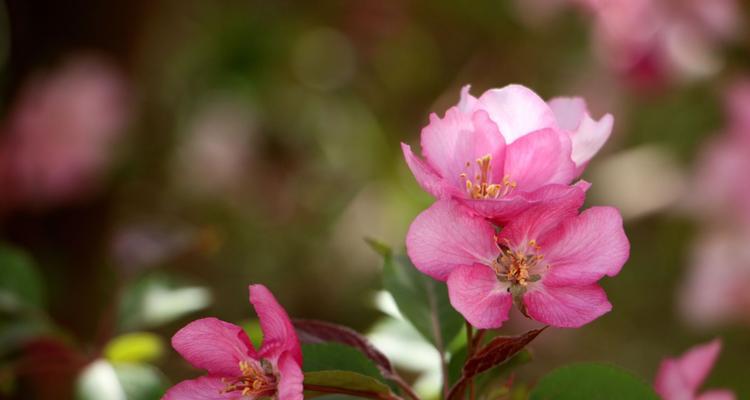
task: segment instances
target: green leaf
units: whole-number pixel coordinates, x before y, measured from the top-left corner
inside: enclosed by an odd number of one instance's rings
[[[129,330],[156,327],[173,321],[188,314],[207,307],[211,302],[209,290],[203,287],[179,285],[172,280],[162,275],[147,275],[136,282],[127,289],[120,305],[120,327],[125,330]]]
[[[464,326],[464,320],[452,307],[449,302],[447,289],[445,285],[418,271],[407,257],[403,255],[393,255],[389,253],[384,256],[383,279],[384,288],[392,295],[402,315],[429,341],[444,353],[447,346]]]
[[[161,338],[156,334],[145,332],[137,332],[118,336],[110,341],[106,346],[104,350],[105,357],[110,361],[114,363],[141,362],[147,362],[155,360],[164,353],[164,345]]]
[[[304,383],[307,389],[313,392],[333,393],[325,390],[310,389],[310,386],[325,388],[342,389],[352,391],[374,393],[387,393],[390,391],[389,387],[376,379],[365,375],[350,371],[333,370],[305,372],[304,377]]]
[[[545,400],[549,399],[564,400],[626,400],[630,399],[649,400],[658,400],[659,398],[650,386],[642,380],[631,373],[616,366],[596,363],[581,363],[562,367],[550,373],[541,379],[531,393],[529,400]]]
[[[166,379],[160,371],[151,365],[126,363],[113,365],[115,372],[128,400],[159,400],[164,394],[168,386]]]
[[[303,367],[304,372],[310,372],[334,370],[347,371],[353,372],[373,378],[382,382],[383,377],[373,361],[356,349],[343,344],[332,342],[327,343],[303,344],[302,349],[304,362]]]
[[[40,308],[44,305],[44,301],[42,280],[31,259],[21,252],[7,246],[0,246],[0,309],[12,311],[17,311],[25,307],[33,307]]]

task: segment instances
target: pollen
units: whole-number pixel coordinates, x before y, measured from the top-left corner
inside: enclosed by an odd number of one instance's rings
[[[497,244],[501,252],[492,264],[492,268],[500,281],[511,283],[513,285],[527,286],[529,282],[534,282],[540,279],[539,275],[534,274],[537,270],[544,258],[542,254],[535,254],[540,248],[533,240],[528,243],[530,249],[534,250],[532,254],[527,254],[526,252],[515,250],[504,244]]]
[[[231,378],[222,378],[222,382],[225,384],[225,388],[221,390],[220,394],[234,393],[239,392],[241,396],[247,396],[264,397],[271,396],[276,392],[277,378],[270,363],[262,359],[260,363],[253,361],[244,360],[239,362],[241,377]]]
[[[469,174],[465,173],[460,173],[460,178],[465,181],[465,188],[468,195],[474,199],[486,199],[490,198],[495,199],[506,195],[516,188],[517,184],[507,176],[503,177],[501,183],[492,183],[493,181],[491,166],[492,166],[492,156],[488,154],[475,160],[476,165],[474,173],[473,180],[469,178]],[[467,161],[465,165],[467,169],[471,167],[471,163]]]

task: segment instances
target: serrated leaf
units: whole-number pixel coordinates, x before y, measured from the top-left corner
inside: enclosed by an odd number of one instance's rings
[[[405,255],[388,255],[384,257],[383,278],[383,286],[393,297],[402,315],[429,341],[443,354],[447,345],[456,336],[463,326],[464,320],[453,308],[450,304],[446,286],[419,272]]]
[[[562,367],[550,373],[541,379],[531,392],[529,400],[626,400],[630,399],[649,400],[658,400],[659,398],[652,388],[641,379],[629,372],[616,366],[596,363],[581,363]]]
[[[154,360],[162,355],[164,351],[164,345],[161,338],[153,333],[143,332],[137,332],[118,336],[109,342],[104,349],[105,356],[110,362],[117,363],[149,362]]]
[[[313,320],[295,319],[292,322],[296,330],[299,340],[304,343],[314,343],[335,342],[350,346],[358,350],[368,358],[373,361],[383,375],[387,377],[396,373],[389,359],[369,342],[367,338],[350,328],[344,326],[322,321]]]
[[[329,343],[305,344],[302,345],[303,358],[303,372],[310,372],[334,370],[350,371],[370,377],[377,380],[383,380],[383,377],[373,362],[358,350],[344,344],[328,342]]]
[[[380,394],[389,393],[389,387],[372,377],[354,372],[350,371],[334,370],[319,371],[305,372],[304,377],[304,381],[305,389],[315,392],[330,393],[335,393],[334,389],[342,389],[353,392],[370,393]],[[332,390],[325,390],[327,388]]]
[[[4,309],[10,311],[17,311],[22,308],[27,307],[42,308],[44,301],[42,279],[39,273],[36,269],[32,260],[20,251],[4,245],[0,245],[0,309]]]

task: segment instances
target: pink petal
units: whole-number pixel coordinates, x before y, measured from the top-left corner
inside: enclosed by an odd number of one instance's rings
[[[721,341],[715,338],[713,341],[691,348],[678,359],[676,360],[679,366],[680,372],[687,386],[695,392],[705,380],[718,358],[721,348]]]
[[[687,386],[681,374],[678,363],[672,359],[667,359],[661,363],[655,379],[654,388],[661,398],[665,400],[671,400],[692,399],[695,395],[695,390]]]
[[[182,381],[168,390],[161,400],[225,400],[237,398],[237,393],[221,393],[227,387],[220,377],[202,377],[195,379]],[[252,397],[246,397],[248,400]]]
[[[500,131],[505,138],[506,143],[511,143],[528,133],[547,128],[557,128],[554,114],[547,104],[533,91],[521,85],[512,84],[502,88],[487,90],[478,100],[489,114],[491,119],[496,123]]]
[[[543,285],[537,285],[523,296],[523,300],[527,312],[532,319],[557,327],[566,328],[580,327],[592,321],[611,310],[612,306],[609,302],[603,289],[596,284],[587,286],[547,287]]]
[[[189,362],[196,367],[207,370],[211,374],[229,377],[240,376],[239,362],[249,358],[257,359],[257,355],[247,335],[241,327],[215,318],[204,318],[192,322],[178,331],[172,338],[172,346]]]
[[[590,117],[585,101],[581,98],[574,98],[558,97],[549,101],[549,105],[555,114],[559,125],[571,134],[572,148],[571,157],[576,166],[578,176],[593,156],[598,152],[608,139],[611,133],[613,125],[613,115],[607,114],[597,121]]]
[[[300,366],[292,355],[287,353],[281,356],[278,365],[278,369],[280,376],[277,391],[278,389],[278,400],[303,400],[303,383],[304,377]]]
[[[541,251],[551,268],[544,277],[545,284],[549,286],[586,285],[596,282],[604,276],[613,276],[619,273],[629,255],[629,242],[623,228],[622,219],[618,210],[612,207],[592,207],[578,216],[565,219],[557,228],[537,240]]]
[[[507,150],[504,174],[512,181],[516,183],[519,190],[527,191],[533,191],[547,184],[569,184],[575,175],[575,165],[570,157],[570,139],[564,134],[556,130],[544,129],[524,136],[508,146]]]
[[[497,255],[498,251],[494,239],[494,229],[492,225],[481,217],[473,215],[458,203],[451,200],[439,200],[417,216],[409,228],[406,241],[407,253],[417,269],[426,274],[444,282],[455,267],[477,264],[489,264]]]
[[[735,400],[736,398],[735,394],[729,390],[716,389],[718,390],[710,390],[703,393],[696,398],[696,400]]]
[[[459,110],[465,113],[472,113],[480,108],[477,98],[470,94],[471,85],[464,85],[461,90],[460,100],[457,106]]]
[[[584,199],[583,191],[579,191],[573,192],[577,195],[570,195],[559,200],[535,205],[529,208],[512,219],[506,224],[497,236],[500,243],[508,243],[514,248],[519,248],[523,249],[531,240],[537,241],[547,232],[558,226],[562,220],[576,216],[579,208],[583,205]]]
[[[721,350],[721,341],[716,339],[710,342],[693,347],[678,358],[665,359],[661,364],[656,376],[654,388],[665,400],[677,400],[685,398],[693,398],[715,364]],[[733,393],[726,391],[720,390],[705,393],[698,399],[733,399]]]
[[[467,321],[476,328],[483,329],[499,328],[508,318],[512,302],[511,294],[507,290],[507,285],[503,285],[498,281],[494,272],[489,267],[481,265],[463,266],[457,268],[450,274],[447,283],[451,305],[464,316]]]
[[[285,310],[280,306],[270,291],[264,286],[259,284],[249,285],[250,301],[253,305],[258,316],[264,337],[262,346],[259,352],[261,357],[271,360],[276,361],[282,353],[289,352],[300,366],[302,362],[302,355],[299,343],[294,329]]]
[[[472,169],[478,158],[488,155],[492,156],[492,173],[502,179],[502,170],[504,162],[505,143],[495,124],[491,121],[485,111],[477,111],[472,114],[463,113],[456,107],[451,107],[446,113],[445,117],[441,119],[434,114],[430,115],[430,123],[422,130],[421,137],[422,152],[428,162],[441,177],[455,186],[462,188],[465,184],[465,180],[461,175]]]
[[[455,186],[446,185],[443,180],[435,170],[416,156],[408,145],[401,143],[402,149],[406,162],[420,186],[426,191],[437,198],[441,198],[450,195],[455,192]]]
[[[585,101],[579,97],[557,97],[548,101],[549,106],[553,112],[559,126],[564,129],[571,132],[576,131],[587,112],[587,107]]]
[[[459,200],[478,213],[488,218],[501,225],[505,224],[527,209],[536,205],[557,202],[578,201],[582,202],[585,194],[586,185],[571,185],[550,184],[529,193],[519,191],[511,193],[509,196],[497,199],[478,200],[468,199]]]

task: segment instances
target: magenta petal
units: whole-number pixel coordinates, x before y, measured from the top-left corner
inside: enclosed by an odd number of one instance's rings
[[[681,375],[688,386],[691,390],[696,391],[705,380],[716,361],[721,350],[721,340],[715,339],[710,342],[691,348],[677,360]]]
[[[523,248],[531,241],[537,241],[546,233],[559,225],[561,221],[576,216],[584,200],[584,196],[582,191],[576,191],[576,196],[572,195],[561,199],[557,201],[534,205],[510,220],[503,228],[498,235],[498,242],[507,244],[516,249]]]
[[[578,202],[582,205],[585,194],[586,185],[569,185],[553,184],[542,187],[530,193],[520,192],[515,192],[508,196],[498,199],[479,200],[465,199],[460,200],[478,213],[488,218],[501,225],[506,224],[522,212],[535,205],[562,202]]]
[[[302,360],[302,356],[300,346],[294,329],[285,310],[280,306],[270,291],[264,286],[259,284],[249,285],[250,301],[254,307],[259,319],[264,338],[259,354],[262,357],[271,360],[277,360],[280,355],[285,352],[289,352],[301,366]]]
[[[423,189],[435,197],[440,198],[450,194],[455,187],[443,184],[443,180],[434,169],[416,156],[408,145],[401,143],[402,149],[406,162],[417,181]]]
[[[603,289],[596,284],[587,286],[575,287],[547,287],[542,284],[529,291],[524,295],[523,300],[527,312],[532,319],[557,327],[566,328],[573,328],[582,326],[592,321],[611,310],[612,306],[609,302]]]
[[[489,267],[481,265],[463,266],[457,268],[450,274],[447,283],[451,305],[464,316],[467,321],[476,328],[483,329],[499,328],[508,318],[512,302],[511,294],[507,290],[507,285],[500,284],[495,274]]]
[[[196,367],[204,369],[213,375],[228,376],[240,376],[239,362],[250,358],[257,359],[254,348],[247,335],[241,327],[215,318],[204,318],[192,322],[178,331],[172,338],[172,346],[189,362]]]
[[[488,264],[496,257],[498,252],[494,239],[494,229],[492,225],[481,217],[473,215],[456,201],[448,200],[439,200],[426,210],[419,214],[412,223],[407,234],[406,242],[407,252],[414,265],[422,272],[444,282],[452,270],[459,266],[463,266],[477,264]]]
[[[622,219],[618,210],[612,207],[592,207],[578,216],[565,219],[556,229],[539,238],[538,243],[547,263],[551,266],[544,278],[545,284],[549,286],[586,285],[596,282],[604,276],[613,276],[619,273],[629,255],[629,242],[624,232]]]
[[[278,364],[278,369],[280,377],[277,389],[278,391],[278,400],[303,400],[303,384],[304,376],[300,366],[292,355],[285,353],[280,358]]]
[[[496,123],[505,140],[509,144],[528,133],[547,128],[557,128],[554,114],[545,101],[531,90],[521,85],[512,84],[502,88],[489,90],[480,96],[479,101],[489,114],[491,119]]]
[[[680,372],[679,364],[674,359],[667,359],[662,362],[657,373],[655,381],[654,388],[657,393],[663,400],[693,399],[695,394],[695,390],[688,387],[683,377]]]
[[[222,390],[226,388],[226,384],[222,381],[220,377],[213,377],[206,376],[195,379],[182,381],[168,390],[162,398],[162,400],[227,400],[236,398],[236,394],[228,393],[222,393]]]
[[[508,146],[506,153],[506,157],[504,174],[517,184],[518,189],[528,192],[535,190],[547,184],[569,184],[575,175],[575,165],[570,157],[570,139],[564,134],[554,129],[544,129],[524,136]]]

